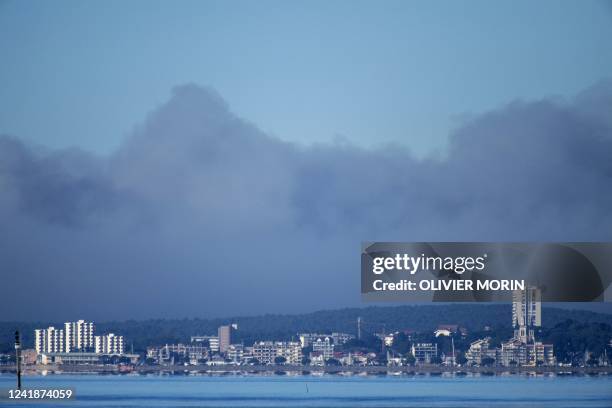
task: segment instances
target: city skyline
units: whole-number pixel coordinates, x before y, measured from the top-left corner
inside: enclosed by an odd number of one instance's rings
[[[535,287],[523,289],[514,291],[511,312],[507,315],[514,332],[511,338],[500,341],[493,329],[486,325],[474,336],[464,325],[438,322],[436,331],[416,331],[406,327],[386,332],[384,324],[373,322],[381,331],[362,331],[364,321],[360,315],[356,320],[355,333],[325,331],[297,333],[297,339],[288,340],[281,337],[256,337],[249,345],[233,336],[240,331],[238,323],[224,324],[216,329],[217,336],[204,333],[190,333],[190,342],[157,344],[148,342],[144,351],[125,353],[123,336],[112,333],[95,335],[95,323],[82,320],[64,323],[65,332],[51,327],[35,330],[36,363],[44,365],[85,364],[128,364],[168,366],[187,365],[195,366],[260,365],[323,366],[351,366],[384,365],[396,367],[417,365],[442,365],[451,367],[472,366],[532,367],[557,366],[557,360],[553,344],[542,342],[542,327],[541,290]],[[584,349],[582,364],[591,364],[608,365],[607,349],[612,346],[608,338],[594,350]],[[573,366],[577,362],[575,353],[568,356],[565,344],[560,344],[565,351],[560,366]],[[32,351],[26,348],[23,352],[30,364]],[[592,351],[598,351],[594,358],[590,358]]]

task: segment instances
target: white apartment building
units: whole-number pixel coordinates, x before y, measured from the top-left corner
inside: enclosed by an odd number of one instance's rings
[[[208,343],[208,348],[209,348],[211,352],[219,352],[220,344],[219,337],[217,336],[199,335],[195,336],[191,336],[191,343]]]
[[[278,342],[266,341],[253,344],[253,357],[258,360],[262,364],[274,364],[276,357],[284,357],[287,364],[297,364],[301,363],[302,356],[301,349],[301,344],[298,342]]]
[[[65,352],[84,351],[89,351],[93,350],[95,346],[94,341],[94,322],[86,322],[83,320],[79,320],[75,322],[66,322],[64,330],[65,336]]]
[[[304,348],[308,347],[318,338],[323,338],[327,336],[326,334],[312,333],[300,333],[299,335],[299,339],[302,347]]]
[[[59,353],[64,351],[64,330],[59,330],[52,326],[51,326],[46,329],[35,329],[35,347],[37,354],[50,353]]]
[[[124,343],[123,336],[118,336],[113,333],[111,333],[101,336],[94,336],[95,350],[95,354],[107,354],[120,355],[124,354]]]
[[[544,365],[551,366],[555,364],[554,348],[552,344],[544,344],[540,342],[524,343],[517,339],[512,339],[507,342],[502,343],[500,351],[500,355],[499,364],[506,366],[531,366]]]
[[[220,350],[220,344],[219,337],[214,336],[210,336],[212,337],[209,337],[209,347],[212,353],[213,352],[219,352]]]
[[[183,358],[188,358],[192,364],[196,364],[200,361],[209,357],[209,348],[201,344],[195,343],[184,345],[186,344],[166,344],[165,346],[157,347],[148,347],[146,357],[154,360],[159,364],[163,364],[170,363],[174,354],[177,354]]]
[[[244,357],[244,346],[241,344],[233,344],[228,347],[226,354],[228,359],[235,363],[240,363],[243,361]]]
[[[416,343],[412,345],[411,351],[415,359],[418,364],[430,364],[433,360],[438,355],[437,344],[435,343]]]
[[[124,354],[124,340],[122,336],[118,336],[112,333],[100,336],[94,336],[95,327],[93,322],[87,322],[84,320],[80,320],[73,322],[65,322],[63,331],[52,326],[45,329],[35,329],[35,347],[37,354],[65,353],[113,354],[117,355]]]
[[[492,346],[490,337],[486,337],[475,341],[470,344],[470,348],[468,350],[465,354],[466,358],[470,364],[482,364],[482,360],[486,358],[491,358],[497,361],[497,349]]]
[[[337,332],[333,332],[331,336],[332,339],[335,345],[342,345],[355,338],[355,336],[351,335],[352,334]]]
[[[300,333],[299,336],[302,348],[308,347],[319,338],[323,338],[328,337],[332,340],[334,345],[340,345],[344,344],[355,337],[351,334],[338,332],[334,332],[330,336],[329,334],[311,333]]]
[[[285,358],[287,364],[300,364],[302,359],[302,353],[301,344],[298,342],[277,342],[277,355]]]
[[[253,344],[253,357],[258,360],[262,364],[270,364],[274,363],[274,360],[276,356],[276,348],[274,342],[270,341],[264,341]]]
[[[322,338],[320,337],[311,342],[313,354],[319,353],[323,356],[324,360],[328,359],[333,358],[334,354],[334,345],[330,337],[326,337]]]

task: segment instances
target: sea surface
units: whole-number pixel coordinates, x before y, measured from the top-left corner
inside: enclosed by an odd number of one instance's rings
[[[24,383],[25,388],[73,388],[77,399],[61,403],[51,402],[15,402],[6,400],[0,401],[0,406],[13,407],[33,406],[48,407],[58,406],[89,407],[556,407],[612,407],[612,376],[532,376],[526,375],[458,376],[402,375],[397,376],[285,375],[233,375],[229,376],[185,375],[71,375],[25,376]],[[0,390],[14,387],[15,375],[0,374]]]

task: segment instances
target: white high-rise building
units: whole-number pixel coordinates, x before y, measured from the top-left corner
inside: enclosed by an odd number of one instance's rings
[[[93,350],[95,346],[94,341],[94,332],[95,328],[93,322],[86,322],[83,320],[79,320],[75,322],[66,322],[64,331],[66,336],[65,343],[65,352],[84,351],[89,351]]]
[[[120,355],[124,354],[124,345],[123,336],[118,336],[113,333],[111,333],[101,336],[94,336],[95,349],[95,353],[100,354],[109,354]]]
[[[534,327],[541,327],[541,291],[535,287],[529,287],[524,290],[514,291],[513,295],[512,324],[514,328],[514,338],[522,343],[533,343],[535,340],[535,334]]]
[[[38,354],[49,353],[59,353],[64,351],[64,330],[59,330],[52,326],[51,326],[46,329],[35,329],[35,349]]]

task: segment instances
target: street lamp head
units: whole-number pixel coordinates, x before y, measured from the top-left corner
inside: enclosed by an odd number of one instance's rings
[[[15,349],[17,349],[21,348],[20,338],[20,334],[19,331],[15,331]]]

